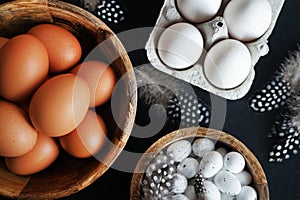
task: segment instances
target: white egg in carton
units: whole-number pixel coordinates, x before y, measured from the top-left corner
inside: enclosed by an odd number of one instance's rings
[[[249,70],[246,75],[240,75],[239,69],[243,73],[243,68],[235,68],[234,74],[230,75],[226,75],[225,79],[230,80],[227,87],[220,87],[208,79],[209,75],[204,73],[204,63],[207,52],[219,42],[228,39],[233,39],[228,31],[228,26],[225,21],[223,15],[224,10],[230,1],[228,0],[223,0],[219,9],[212,19],[199,23],[192,22],[187,20],[187,17],[183,18],[177,7],[177,2],[180,0],[165,0],[155,25],[149,37],[145,47],[149,61],[155,68],[165,73],[173,76],[177,78],[188,82],[193,85],[203,89],[214,94],[230,100],[235,100],[241,98],[246,95],[250,88],[254,79],[255,73],[254,67],[261,57],[269,53],[268,39],[274,28],[278,17],[284,3],[284,0],[267,0],[269,3],[271,8],[270,21],[266,30],[258,39],[249,41],[234,39],[245,45],[249,51]],[[161,56],[158,51],[158,43],[162,33],[169,27],[180,22],[191,24],[199,30],[203,38],[203,47],[204,49],[199,59],[190,66],[180,68],[180,66],[171,67],[163,62]],[[245,63],[243,56],[240,56],[239,59],[227,60],[230,64],[236,60],[241,64]],[[243,80],[234,80],[240,76],[245,76]],[[265,19],[263,17],[262,20],[258,20],[257,25],[258,24]],[[221,77],[226,72],[221,70]],[[232,87],[231,86],[239,82],[242,82]],[[180,50],[177,51],[186,51],[186,49]],[[196,37],[194,33],[191,37]],[[196,58],[191,55],[192,59]],[[231,80],[236,82],[230,83]],[[254,17],[249,15],[246,17]],[[212,59],[216,59],[215,55]],[[173,60],[173,63],[178,62]],[[211,77],[216,75],[212,74]],[[225,54],[229,52],[224,52]]]

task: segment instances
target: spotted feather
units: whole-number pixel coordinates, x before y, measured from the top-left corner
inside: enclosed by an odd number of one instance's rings
[[[170,99],[167,107],[167,111],[168,119],[173,123],[180,123],[180,126],[183,127],[199,126],[206,127],[208,126],[210,122],[211,112],[208,106],[205,105],[200,98],[197,97],[186,92],[181,92],[175,96]]]

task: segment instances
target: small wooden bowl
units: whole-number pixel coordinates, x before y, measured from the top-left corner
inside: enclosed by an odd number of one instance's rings
[[[258,200],[269,200],[269,192],[267,180],[264,171],[256,157],[253,154],[244,144],[234,137],[227,133],[221,131],[199,127],[194,127],[190,128],[186,128],[175,131],[168,134],[164,136],[151,145],[143,155],[140,159],[135,169],[132,179],[130,191],[130,200],[141,200],[141,183],[148,163],[152,156],[157,154],[161,150],[170,144],[178,140],[187,139],[192,141],[196,138],[203,137],[209,138],[216,141],[216,145],[224,146],[226,148],[240,152],[244,157],[246,161],[246,168],[251,174],[253,178],[252,183],[258,194]]]
[[[43,23],[52,23],[63,27],[72,32],[78,39],[82,46],[83,52],[83,58],[100,43],[104,45],[99,45],[99,53],[107,59],[112,61],[110,64],[118,75],[120,77],[126,73],[126,79],[122,78],[122,90],[118,94],[120,101],[119,105],[114,105],[118,111],[117,115],[112,116],[111,107],[110,103],[98,110],[104,118],[108,127],[110,144],[105,148],[101,162],[93,157],[86,159],[77,159],[72,157],[61,151],[59,157],[51,166],[39,173],[29,176],[19,176],[12,173],[6,168],[3,159],[0,157],[0,195],[11,198],[24,199],[56,199],[70,195],[88,186],[106,172],[122,151],[131,133],[134,122],[136,110],[136,83],[132,65],[128,55],[120,41],[110,28],[92,14],[78,7],[64,2],[53,0],[18,0],[0,5],[0,36],[10,38],[16,35],[24,33],[30,28],[35,25]],[[120,119],[118,125],[115,122]]]

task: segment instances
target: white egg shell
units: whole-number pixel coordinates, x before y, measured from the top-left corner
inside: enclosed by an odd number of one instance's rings
[[[224,159],[225,156],[228,152],[225,148],[221,147],[217,148],[216,151],[220,153]]]
[[[242,84],[247,77],[250,72],[252,64],[251,55],[246,45],[239,41],[232,39],[226,39],[219,42],[214,45],[209,49],[204,61],[203,70],[204,68],[204,74],[208,81],[214,86],[218,88],[225,89],[231,89],[236,87]]]
[[[192,147],[190,142],[186,140],[179,140],[169,145],[166,152],[167,152],[167,155],[171,157],[175,162],[180,162],[189,156],[192,150]]]
[[[206,190],[206,192],[202,194],[199,195],[200,198],[198,199],[205,200],[221,200],[221,195],[219,190],[215,184],[211,182],[206,180],[205,182],[204,180],[204,186]]]
[[[214,180],[214,182],[220,191],[223,193],[231,195],[236,195],[240,193],[242,188],[241,184],[236,176],[234,176],[231,172],[221,170],[223,171],[221,171],[215,175]]]
[[[173,173],[172,184],[172,192],[174,192],[176,194],[184,193],[188,185],[188,181],[187,181],[186,177],[181,174],[177,173],[175,173],[174,175]]]
[[[245,42],[248,42],[258,38],[264,34],[270,26],[272,19],[272,11],[271,6],[268,0],[231,0],[225,8],[223,16],[227,25],[229,33],[231,37]]]
[[[170,200],[188,200],[190,199],[183,194],[177,194],[175,195],[174,195],[168,198]]]
[[[189,179],[195,176],[199,169],[199,162],[195,158],[189,157],[185,159],[182,162],[177,165],[177,172],[183,175],[188,179]]]
[[[190,22],[199,23],[207,21],[211,19],[215,16],[219,9],[221,5],[221,0],[178,0],[176,1],[177,5],[177,8],[181,15]]]
[[[159,37],[158,42],[157,48],[158,54],[163,63],[172,68],[177,69],[183,69],[191,66],[197,62],[201,55],[203,50],[203,38],[201,32],[193,25],[188,23],[182,22],[177,23],[173,24],[168,27],[163,31]]]
[[[224,200],[236,200],[235,196],[234,195],[224,194],[226,193],[221,193],[221,199]]]
[[[249,185],[252,181],[253,177],[252,179],[252,176],[248,171],[244,170],[242,172],[234,174],[239,180],[242,186],[244,186]]]
[[[226,154],[224,158],[224,167],[229,171],[233,173],[239,173],[244,170],[245,164],[245,160],[243,156],[240,153],[236,152],[230,152]]]
[[[211,151],[203,157],[203,158],[200,162],[199,166],[199,170],[204,178],[209,178],[214,176],[215,175],[222,169],[223,165],[223,158],[221,154],[219,152],[215,151]]]
[[[236,200],[257,200],[257,193],[255,189],[253,187],[249,186],[243,186],[241,192],[236,196]]]
[[[207,138],[199,138],[195,140],[192,145],[192,149],[194,154],[201,158],[205,156],[208,153],[213,150],[214,150],[215,146],[215,143],[211,140]]]
[[[195,192],[195,189],[193,185],[188,185],[184,193],[185,196],[188,197],[189,200],[197,200],[198,197],[197,196]]]

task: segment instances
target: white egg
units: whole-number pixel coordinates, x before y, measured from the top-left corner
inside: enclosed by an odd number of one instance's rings
[[[163,63],[172,68],[177,69],[183,69],[191,66],[195,64],[199,59],[202,53],[203,49],[203,39],[202,35],[198,29],[194,25],[187,23],[183,22],[179,22],[171,25],[164,30],[160,36],[158,40],[158,44],[157,48],[158,54]]]
[[[236,195],[240,193],[242,187],[237,177],[232,174],[231,172],[221,170],[223,171],[221,171],[215,175],[214,180],[214,182],[220,191],[223,193],[231,195]]]
[[[180,162],[189,156],[192,150],[192,147],[190,142],[186,140],[179,140],[169,145],[166,152],[167,152],[167,155],[171,157],[175,162]]]
[[[195,140],[192,145],[192,149],[194,154],[201,158],[205,156],[208,153],[213,150],[214,150],[215,146],[215,143],[211,140],[207,138],[199,138]]]
[[[221,5],[222,0],[177,0],[177,8],[182,16],[189,21],[195,23],[199,23],[207,21],[211,19],[215,16],[219,9]]]
[[[239,41],[232,39],[226,39],[217,43],[210,48],[205,58],[204,63],[204,72],[205,76],[209,82],[213,85],[218,88],[225,89],[231,89],[236,87],[243,83],[247,77],[250,72],[251,68],[251,55],[246,45]]]
[[[211,178],[221,170],[223,166],[223,158],[221,154],[219,152],[215,151],[211,151],[203,157],[203,158],[200,162],[199,166],[199,170],[205,179],[206,178]]]
[[[272,19],[272,10],[270,4],[268,0],[232,0],[226,5],[223,16],[227,25],[229,33],[231,37],[245,42],[251,41],[258,38],[264,34],[267,30],[271,23]]]
[[[257,193],[255,189],[253,187],[249,186],[243,186],[241,192],[236,196],[236,200],[257,200]]]
[[[221,200],[221,196],[220,192],[215,184],[209,181],[204,181],[204,186],[206,190],[206,192],[201,194],[200,194],[198,199],[205,200]]]
[[[189,157],[185,159],[182,162],[177,165],[177,172],[183,175],[188,179],[189,179],[195,176],[198,171],[199,167],[199,163],[195,158]]]
[[[236,152],[230,152],[226,154],[224,158],[224,167],[229,171],[233,173],[238,173],[242,172],[244,168],[246,163],[244,158],[240,153]]]
[[[172,184],[172,192],[174,192],[176,194],[184,193],[188,185],[188,181],[187,181],[186,177],[181,174],[177,173],[175,173],[174,175],[173,173]]]
[[[248,171],[244,170],[242,172],[234,174],[239,180],[240,181],[242,186],[244,186],[249,185],[252,181],[253,177],[252,179],[252,176]]]

